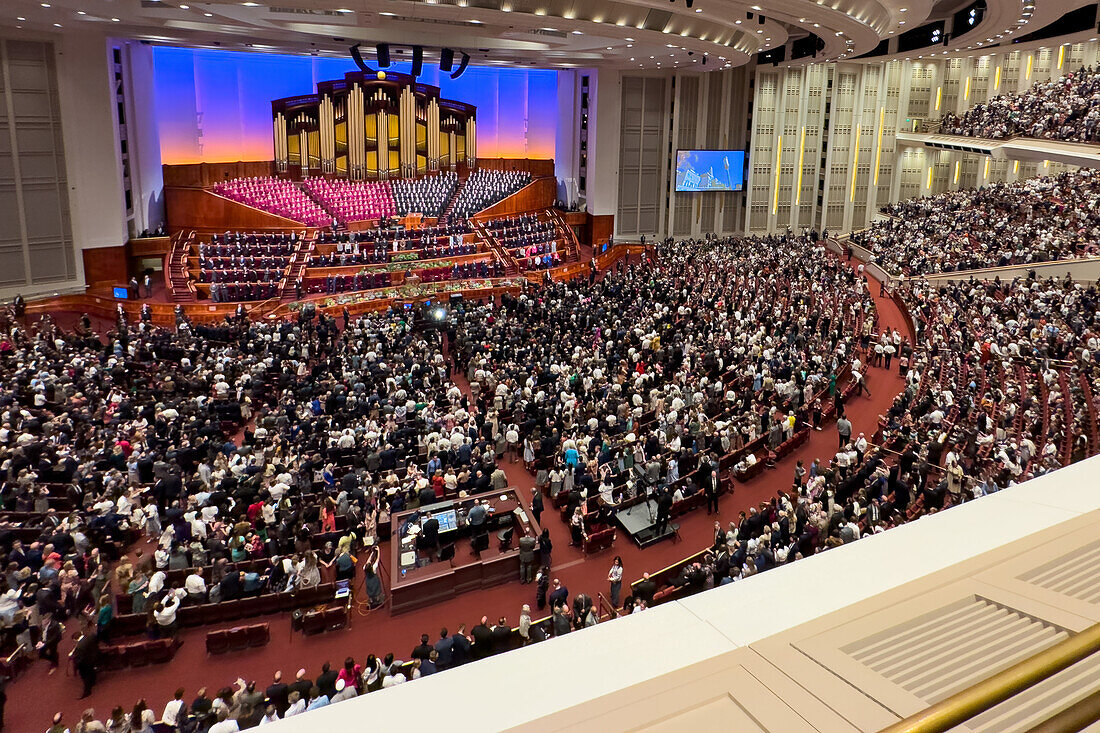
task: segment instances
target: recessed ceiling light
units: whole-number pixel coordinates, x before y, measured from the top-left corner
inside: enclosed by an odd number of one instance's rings
[[[27,18],[23,17],[17,17],[17,21],[21,21],[25,22]]]
[[[574,35],[583,35],[583,32],[578,30],[575,30],[571,32]]]
[[[543,31],[548,32],[557,32],[556,28],[545,27],[540,29]]]
[[[736,19],[735,24],[741,24],[742,22],[741,20],[737,20]]]
[[[756,33],[758,34],[762,34],[763,32],[763,30],[757,30]]]
[[[255,7],[259,6],[259,3],[254,2],[250,1],[247,1],[242,3],[243,6],[248,7]]]
[[[41,7],[45,8],[49,8],[52,6],[48,3],[41,3]]]
[[[482,21],[475,19],[473,19],[469,21],[471,24],[475,24],[479,25],[484,23]]]
[[[391,12],[381,12],[380,15],[388,17],[395,17],[396,14]]]
[[[54,27],[62,28],[62,25],[58,23],[53,23]]]
[[[606,47],[606,50],[611,51],[609,50],[613,50],[613,47]]]
[[[898,22],[899,26],[905,24],[905,21],[900,21]]]
[[[633,44],[627,44],[627,48],[632,48],[633,46]]]
[[[114,18],[114,17],[110,19],[112,20],[110,21],[115,22],[120,22],[120,19],[118,18]]]
[[[629,42],[633,42],[635,39],[630,37],[626,37],[625,40]]]
[[[213,14],[208,12],[204,12],[204,16],[207,17],[213,17]]]
[[[900,7],[899,12],[907,12],[908,8],[901,8]]]
[[[182,4],[178,7],[183,10],[186,10],[190,9],[190,5]],[[345,12],[343,11],[338,11],[341,12]]]
[[[86,12],[84,11],[77,11],[77,14],[81,16],[87,15],[86,14]]]

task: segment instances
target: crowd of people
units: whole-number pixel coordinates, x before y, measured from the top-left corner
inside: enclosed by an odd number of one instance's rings
[[[217,183],[212,189],[217,194],[260,210],[312,227],[322,227],[330,225],[333,218],[298,185],[288,180],[269,176],[263,177],[239,178]]]
[[[1024,92],[1015,94],[1002,94],[986,102],[975,105],[961,115],[945,114],[942,119],[940,129],[942,133],[994,139],[1022,136],[1076,142],[1092,143],[1100,142],[1100,73],[1091,67],[1083,68],[1048,81],[1037,81]]]
[[[389,183],[384,181],[352,181],[343,179],[307,178],[302,183],[302,187],[313,198],[339,223],[345,225],[349,222],[381,219],[393,216],[399,212]]]
[[[558,251],[559,245],[559,233],[553,221],[539,221],[535,214],[492,220],[485,227],[501,246],[507,250],[528,270],[556,267],[561,264],[562,258]]]
[[[665,242],[643,261],[456,310],[446,330],[417,330],[402,311],[341,319],[304,310],[297,321],[253,323],[240,314],[216,326],[191,325],[183,316],[174,330],[120,321],[102,338],[85,324],[66,334],[47,319],[31,327],[8,323],[0,349],[7,390],[0,397],[0,467],[4,471],[0,540],[8,561],[0,603],[0,642],[29,649],[56,669],[63,633],[81,635],[72,659],[88,693],[95,684],[97,648],[112,641],[120,611],[145,615],[150,635],[173,637],[180,609],[253,595],[315,588],[324,574],[361,586],[372,606],[386,600],[374,548],[393,513],[439,499],[501,488],[500,461],[514,455],[535,475],[536,519],[544,496],[566,508],[571,540],[579,545],[616,504],[649,494],[660,513],[696,491],[717,498],[723,457],[759,461],[801,429],[828,429],[827,414],[836,414],[837,454],[795,467],[791,488],[716,531],[709,553],[671,578],[669,586],[685,593],[732,582],[1034,476],[1096,452],[1098,378],[1091,364],[1100,331],[1096,288],[1068,281],[972,282],[936,288],[914,279],[901,292],[918,330],[916,341],[879,325],[873,299],[861,275],[811,237],[786,237]],[[270,686],[246,681],[186,704],[182,689],[161,716],[220,733],[319,707],[510,648],[517,641],[507,618],[422,639],[407,662],[375,657]],[[553,574],[546,534],[520,547],[535,594],[518,618],[519,644],[595,623],[601,615],[586,592],[573,597]],[[1062,248],[1061,231],[1089,231],[1090,176],[1040,181],[1041,194],[1005,226],[1046,226],[1047,242]],[[906,383],[874,435],[854,434],[840,393],[844,382],[865,393],[867,369],[896,367]],[[623,598],[623,565],[616,561],[607,577],[616,614],[644,611],[663,591],[645,575]],[[141,704],[111,712],[106,731],[146,730],[157,715]],[[951,199],[930,199],[920,216],[948,223],[963,210]],[[1011,189],[984,205],[1010,211]],[[880,255],[902,258],[881,238],[869,241]],[[133,551],[138,533],[152,541],[152,549]],[[531,619],[549,606],[548,630]],[[468,393],[452,377],[453,368],[465,372]],[[1058,215],[1076,222],[1055,231]]]
[[[874,262],[893,274],[909,276],[1032,263],[1096,255],[1100,238],[1100,176],[1091,168],[1052,176],[989,184],[981,188],[953,191],[888,205],[882,209],[890,217],[852,235],[850,241],[871,251]]]
[[[518,171],[501,171],[478,169],[469,174],[456,196],[451,215],[463,219],[467,218],[511,195],[530,183],[532,179],[530,173]]]

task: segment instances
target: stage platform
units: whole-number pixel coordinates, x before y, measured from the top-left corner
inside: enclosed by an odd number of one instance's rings
[[[615,513],[616,522],[631,538],[641,549],[677,535],[679,525],[669,522],[664,532],[658,535],[655,520],[657,509],[656,501],[651,498],[645,502]]]

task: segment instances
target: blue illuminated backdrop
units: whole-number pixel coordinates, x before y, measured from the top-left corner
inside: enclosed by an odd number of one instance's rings
[[[158,46],[154,48],[156,112],[163,164],[273,159],[271,100],[314,92],[317,82],[339,79],[356,68],[350,57],[345,59]],[[478,157],[553,158],[557,117],[557,72],[551,70],[472,66],[456,81],[427,62],[419,81],[441,87],[441,96],[477,106]],[[409,73],[408,64],[395,64],[386,70]]]

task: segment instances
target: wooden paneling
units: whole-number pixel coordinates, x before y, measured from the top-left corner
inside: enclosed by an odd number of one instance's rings
[[[165,187],[187,187],[204,188],[229,179],[244,177],[260,177],[273,175],[274,165],[272,161],[239,161],[235,162],[184,164],[180,165],[164,165],[162,173]]]
[[[86,249],[82,250],[85,280],[86,286],[91,286],[96,283],[108,282],[112,284],[125,283],[128,279],[126,245],[118,246]]]
[[[150,237],[138,238],[129,240],[127,247],[129,256],[135,258],[141,258],[162,257],[167,254],[170,248],[170,238],[166,236],[162,237]]]
[[[212,231],[249,231],[271,228],[282,230],[306,228],[301,224],[239,203],[199,188],[165,187],[166,218],[168,229],[173,232],[188,229],[208,229]]]
[[[496,218],[545,209],[551,207],[555,201],[556,191],[556,180],[552,177],[537,178],[532,183],[494,205],[478,213],[475,218],[482,219]]]
[[[591,220],[589,226],[590,238],[588,243],[594,246],[606,242],[613,235],[614,227],[614,215],[589,215]]]
[[[533,177],[555,176],[554,159],[522,159],[500,158],[478,158],[477,163],[478,168],[489,170],[514,171],[526,171],[531,173]]]

